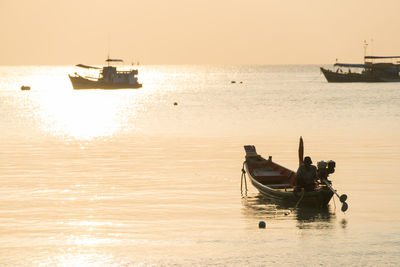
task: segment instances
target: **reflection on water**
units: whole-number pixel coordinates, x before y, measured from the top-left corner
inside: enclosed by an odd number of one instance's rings
[[[318,66],[243,67],[141,66],[139,78],[144,85],[143,89],[110,91],[95,90],[81,91],[73,90],[68,79],[69,67],[0,67],[0,129],[0,231],[2,235],[0,265],[23,266],[242,266],[308,265],[349,266],[363,257],[362,265],[378,266],[384,258],[386,265],[398,266],[399,222],[399,194],[398,163],[400,159],[400,91],[397,84],[329,84],[319,78]],[[305,137],[306,152],[314,159],[334,159],[338,164],[334,178],[337,191],[349,193],[352,208],[345,215],[331,201],[331,207],[322,210],[292,207],[266,200],[249,184],[248,196],[241,201],[239,175],[243,160],[243,145],[254,144],[264,156],[272,155],[279,163],[292,169],[297,167],[298,135]],[[260,220],[266,221],[268,229],[260,230],[257,226]],[[21,84],[31,85],[31,91],[20,92]],[[231,85],[231,80],[244,81]]]
[[[69,249],[63,253],[60,253],[52,258],[49,259],[48,262],[42,262],[38,261],[38,262],[33,261],[33,263],[37,264],[40,266],[66,266],[64,267],[71,266],[92,266],[107,265],[112,264],[115,260],[113,256],[114,255],[106,254],[95,253],[88,251],[88,253],[81,253],[82,249],[75,251],[73,251],[77,249]]]
[[[341,227],[344,229],[346,229],[348,221],[347,223],[347,221],[344,217],[341,221]]]
[[[258,218],[279,218],[282,216],[292,216],[292,212],[289,206],[285,206],[281,204],[273,202],[262,195],[260,194],[253,196],[247,196],[242,198],[242,202],[244,207],[243,212],[246,216],[250,216]]]
[[[335,224],[333,223],[335,220],[335,213],[330,212],[329,206],[320,209],[301,207],[296,210],[297,227],[300,229],[314,228],[319,229],[329,228],[333,228]]]
[[[103,92],[83,91],[78,91],[73,93],[53,94],[47,94],[34,100],[38,102],[35,106],[39,107],[34,112],[38,118],[42,122],[42,126],[45,131],[57,136],[59,135],[80,140],[91,140],[94,138],[102,136],[112,136],[114,133],[122,128],[132,128],[134,125],[126,123],[126,116],[123,115],[128,108],[128,104],[123,95],[112,94],[115,92],[107,92],[107,95]],[[134,116],[134,110],[130,109],[129,112],[130,116]]]
[[[301,207],[295,208],[292,205],[279,202],[274,202],[260,194],[253,196],[243,197],[242,201],[243,205],[243,211],[244,215],[253,217],[258,219],[267,218],[265,219],[288,220],[296,220],[296,226],[300,229],[305,229],[314,228],[316,229],[333,228],[335,225],[336,216],[329,206],[322,208]],[[342,220],[342,228],[345,228],[345,224]]]

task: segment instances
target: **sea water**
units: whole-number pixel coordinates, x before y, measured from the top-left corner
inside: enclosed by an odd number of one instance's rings
[[[400,259],[400,176],[400,83],[327,83],[319,71],[319,66],[304,66],[139,66],[139,80],[144,87],[137,90],[73,90],[66,74],[77,71],[71,66],[0,66],[0,266],[317,266],[397,266]],[[336,171],[330,177],[339,194],[347,193],[349,210],[342,214],[339,199],[332,199],[327,209],[293,209],[263,199],[247,179],[248,193],[242,195],[240,189],[241,170],[244,159],[244,145],[255,145],[259,154],[273,157],[274,161],[295,171],[298,166],[297,148],[300,135],[304,138],[305,155],[310,155],[315,165],[319,160],[336,160]],[[22,85],[31,85],[31,91],[20,91]],[[257,228],[260,221],[266,221],[266,229]]]

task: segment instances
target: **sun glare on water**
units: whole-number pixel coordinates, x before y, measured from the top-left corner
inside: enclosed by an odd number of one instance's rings
[[[127,124],[126,117],[122,114],[127,107],[123,96],[117,92],[94,90],[89,91],[65,91],[48,94],[39,98],[39,105],[38,114],[45,131],[57,136],[62,136],[66,139],[89,140],[99,137],[109,137],[122,128],[133,127],[132,123]],[[130,110],[131,115],[134,110]]]
[[[20,76],[12,83],[6,84],[10,88],[20,91],[20,84],[26,84],[31,86],[31,90],[19,95],[23,98],[22,107],[27,109],[20,116],[33,118],[32,122],[35,129],[40,129],[40,134],[49,134],[70,141],[74,140],[83,141],[88,141],[99,138],[109,138],[117,133],[134,131],[138,130],[137,120],[145,114],[149,104],[153,103],[155,96],[157,100],[157,85],[163,84],[167,75],[159,71],[148,71],[140,72],[139,81],[146,80],[147,88],[135,89],[103,90],[99,89],[81,90],[74,90],[67,75],[77,70],[73,67],[24,67]]]

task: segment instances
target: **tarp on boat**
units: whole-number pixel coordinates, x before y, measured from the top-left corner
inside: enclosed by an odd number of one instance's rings
[[[385,59],[396,58],[400,58],[400,56],[366,56],[363,58],[368,59]]]
[[[106,62],[123,62],[123,60],[121,59],[107,59]]]
[[[90,66],[82,64],[78,64],[75,66],[88,69],[100,69],[102,68]]]
[[[365,65],[363,64],[355,64],[339,63],[335,63],[334,66],[341,67],[357,68],[365,68]]]

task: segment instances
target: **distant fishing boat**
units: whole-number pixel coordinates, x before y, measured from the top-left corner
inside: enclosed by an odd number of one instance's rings
[[[116,67],[109,64],[116,62],[124,62],[120,59],[112,59],[108,58],[106,61],[108,65],[101,68],[82,64],[75,65],[78,67],[89,69],[101,70],[98,78],[90,77],[85,77],[80,75],[76,73],[72,76],[68,75],[74,89],[121,89],[128,88],[132,89],[141,88],[142,84],[139,83],[137,78],[138,70],[136,69],[130,69],[126,71],[118,71]]]
[[[330,164],[330,169],[328,169],[328,164],[324,162],[318,162],[318,177],[320,181],[314,191],[302,192],[296,190],[296,184],[297,178],[295,172],[272,161],[272,157],[266,159],[257,153],[255,147],[251,145],[244,146],[246,154],[244,164],[242,171],[242,188],[243,186],[243,179],[246,184],[245,175],[247,173],[250,180],[253,185],[262,195],[271,200],[293,205],[293,206],[326,207],[335,193],[343,204],[342,211],[347,210],[346,195],[339,196],[330,184],[331,182],[327,180],[328,175],[334,171],[335,164]],[[303,142],[300,138],[299,153],[299,160],[302,164],[303,156]]]
[[[358,64],[336,63],[334,65],[335,70],[331,70],[320,67],[321,72],[323,73],[328,82],[400,82],[400,66],[399,61],[394,63],[382,62],[378,62],[384,60],[392,60],[399,59],[400,56],[364,56],[364,64]],[[351,69],[362,70],[353,72],[352,73]],[[342,67],[343,68],[348,68],[348,71],[343,71]]]

